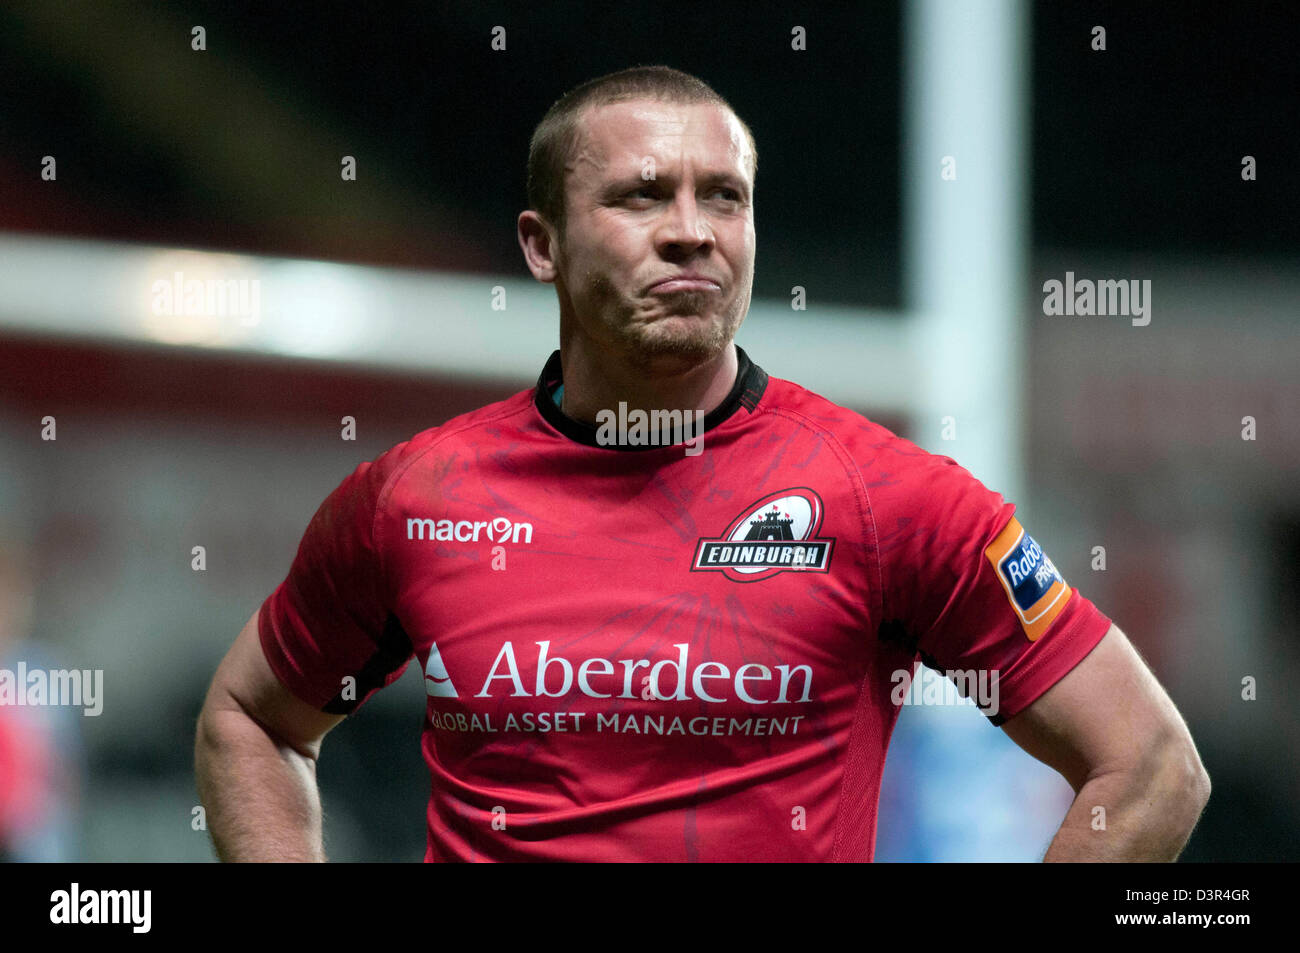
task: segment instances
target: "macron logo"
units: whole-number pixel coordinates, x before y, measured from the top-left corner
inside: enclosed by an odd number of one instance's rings
[[[514,522],[504,517],[498,517],[488,521],[476,521],[423,518],[407,518],[406,526],[407,540],[429,540],[451,542],[479,542],[481,537],[485,537],[487,541],[497,543],[532,543],[533,527],[529,522]]]
[[[431,697],[459,698],[435,642],[431,647],[425,670],[425,684],[427,695]]]

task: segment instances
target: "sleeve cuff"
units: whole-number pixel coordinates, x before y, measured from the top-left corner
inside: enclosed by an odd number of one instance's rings
[[[1059,620],[1056,626],[1028,648],[999,679],[999,709],[997,714],[987,716],[994,726],[999,726],[1031,705],[1089,654],[1108,632],[1113,623],[1075,588],[1071,597],[1078,602],[1068,617]]]

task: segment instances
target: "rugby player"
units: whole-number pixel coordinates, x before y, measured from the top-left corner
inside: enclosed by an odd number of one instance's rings
[[[794,383],[771,377],[733,340],[750,304],[755,255],[753,135],[726,102],[699,79],[661,66],[602,76],[567,93],[544,116],[530,143],[529,209],[518,216],[517,234],[530,272],[557,289],[561,345],[542,366],[536,387],[423,432],[357,468],[321,503],[285,579],[253,614],[216,672],[197,727],[196,758],[200,792],[219,857],[230,860],[324,860],[316,763],[327,731],[418,659],[427,690],[422,750],[431,775],[426,861],[864,861],[873,858],[881,769],[899,709],[896,674],[918,667],[998,675],[998,702],[983,712],[1029,754],[1058,770],[1077,793],[1045,860],[1175,860],[1208,800],[1210,783],[1182,717],[1118,627],[1064,579],[1003,498],[957,465]]]

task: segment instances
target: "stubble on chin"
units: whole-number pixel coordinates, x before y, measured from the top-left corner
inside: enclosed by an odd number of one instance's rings
[[[643,371],[669,363],[676,364],[685,369],[698,366],[716,357],[733,338],[739,324],[728,313],[707,321],[696,316],[709,312],[714,296],[706,292],[686,291],[661,297],[667,313],[652,321],[624,321],[615,329],[624,352],[634,366]]]

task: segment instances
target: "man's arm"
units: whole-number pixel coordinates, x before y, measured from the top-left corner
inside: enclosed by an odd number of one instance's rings
[[[324,735],[346,716],[323,714],[292,695],[281,683],[265,659],[258,635],[258,615],[255,611],[218,668],[198,720],[195,747],[196,773],[199,795],[218,856],[225,861],[324,861],[321,810],[316,778],[316,761]]]
[[[1002,728],[1023,750],[1060,772],[1077,794],[1045,856],[1044,861],[1174,861],[1181,853],[1210,796],[1210,781],[1185,724],[1174,705],[1118,626],[1112,625],[1105,637],[1082,661],[1025,710],[1008,720]],[[1104,829],[1100,829],[1101,817],[1095,808],[1104,808]]]

